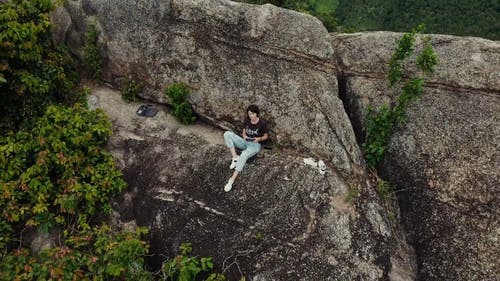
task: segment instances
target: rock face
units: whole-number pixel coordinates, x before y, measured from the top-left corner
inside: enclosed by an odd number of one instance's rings
[[[104,109],[113,121],[114,133],[108,147],[122,167],[130,188],[115,204],[119,220],[149,226],[151,247],[157,263],[162,255],[170,257],[176,254],[181,243],[192,242],[195,254],[199,256],[212,256],[220,270],[227,269],[228,280],[239,280],[240,270],[250,280],[386,280],[391,271],[391,231],[384,218],[383,211],[373,190],[354,181],[346,181],[329,169],[323,176],[317,170],[303,163],[302,158],[285,154],[266,151],[249,163],[229,194],[222,188],[232,172],[229,168],[230,156],[226,148],[221,144],[223,131],[201,125],[181,126],[170,116],[161,110],[155,118],[145,118],[134,115],[139,104],[123,104],[118,92],[103,88],[96,88],[89,100],[90,107]],[[349,199],[351,188],[356,188],[360,194]],[[403,272],[407,276],[413,275],[411,268]]]
[[[94,96],[95,105],[106,109],[114,119],[116,133],[111,143],[112,152],[121,162],[131,189],[118,205],[121,220],[134,220],[153,229],[151,240],[158,253],[172,255],[180,243],[191,240],[200,255],[212,255],[219,265],[238,249],[246,252],[238,261],[244,272],[256,280],[494,280],[500,279],[499,249],[500,97],[500,49],[499,42],[434,34],[431,41],[440,59],[440,64],[424,89],[424,95],[408,112],[408,123],[397,128],[379,173],[398,186],[404,225],[417,255],[419,277],[414,277],[410,261],[396,262],[384,213],[372,189],[367,186],[362,156],[339,94],[344,100],[358,138],[362,143],[367,106],[393,100],[397,92],[385,86],[386,65],[401,34],[385,32],[329,35],[316,18],[268,5],[258,6],[219,0],[140,0],[78,0],[65,2],[56,36],[79,54],[87,21],[94,21],[101,32],[105,79],[116,86],[129,79],[139,80],[147,85],[142,97],[161,103],[169,103],[162,91],[172,82],[185,82],[192,90],[189,100],[198,114],[210,123],[239,130],[246,106],[254,102],[262,108],[272,130],[272,137],[282,150],[265,154],[249,166],[232,192],[224,195],[221,189],[230,173],[221,139],[203,127],[183,128],[166,115],[145,120],[130,117],[136,109],[104,104],[106,95]],[[328,174],[322,177],[302,164],[300,155],[314,155],[328,161]],[[343,200],[354,189],[360,194],[351,204]],[[258,233],[264,235],[262,241],[251,238]],[[233,266],[231,273],[235,280],[239,273]]]
[[[359,169],[362,164],[360,149],[353,144],[355,140],[350,123],[339,98],[335,67],[331,60],[333,53],[329,35],[323,26],[316,18],[270,5],[259,6],[219,0],[208,0],[112,1],[83,0],[70,2],[65,6],[73,16],[71,33],[75,30],[84,30],[87,19],[80,14],[94,18],[101,30],[101,39],[105,44],[105,79],[117,83],[131,77],[143,81],[148,88],[142,96],[160,102],[166,102],[163,91],[170,83],[185,82],[192,90],[189,100],[198,114],[218,125],[239,129],[247,105],[254,103],[262,108],[271,126],[274,141],[281,146],[313,154],[326,160],[339,170],[347,174]],[[72,36],[69,43],[70,47],[81,44],[82,37]]]
[[[465,38],[441,35],[432,35],[432,44],[441,61],[435,75],[429,78],[422,97],[411,106],[408,113],[408,122],[397,128],[389,143],[389,150],[379,168],[379,173],[403,190],[400,194],[400,206],[410,242],[414,245],[419,263],[420,280],[498,280],[500,276],[500,263],[498,258],[500,251],[500,55],[500,43],[478,38]],[[385,66],[389,60],[392,52],[390,47],[401,34],[385,32],[334,35],[332,40],[343,75],[341,85],[345,90],[344,96],[359,138],[363,138],[367,105],[377,106],[393,100],[397,92],[387,87]]]

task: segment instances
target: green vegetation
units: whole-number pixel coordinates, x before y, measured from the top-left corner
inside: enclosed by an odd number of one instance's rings
[[[0,198],[0,208],[3,212],[1,217],[4,222],[8,222],[15,231],[16,227],[37,227],[46,232],[56,225],[77,224],[71,227],[88,228],[89,218],[99,212],[110,213],[109,197],[123,190],[126,186],[120,172],[115,169],[113,157],[101,149],[112,132],[110,122],[102,111],[90,111],[81,107],[49,106],[45,115],[34,122],[32,126],[0,139],[0,182],[3,194]]]
[[[395,105],[384,104],[377,112],[370,108],[368,113],[366,131],[366,137],[364,147],[365,158],[369,167],[373,169],[382,158],[387,146],[387,141],[395,126],[405,121],[406,110],[412,102],[422,95],[424,76],[432,73],[438,62],[438,58],[430,44],[430,39],[428,36],[423,38],[423,51],[417,56],[416,63],[420,72],[420,76],[414,77],[408,77],[404,79],[404,66],[408,58],[414,53],[415,34],[423,32],[423,25],[421,25],[409,33],[405,33],[399,41],[391,59],[389,63],[389,68],[388,79],[391,86],[404,82],[401,93],[398,97]]]
[[[3,256],[0,265],[0,280],[24,280],[28,281],[35,280],[153,280],[151,274],[143,269],[143,257],[147,252],[147,245],[138,238],[147,231],[141,227],[132,233],[115,233],[107,224],[91,229],[80,231],[67,237],[63,246],[42,250],[37,255],[33,255],[26,249],[17,249]]]
[[[387,181],[379,180],[379,181],[376,188],[377,193],[382,200],[387,201],[389,197],[393,194],[394,190],[393,186],[388,182]]]
[[[189,91],[186,85],[181,83],[174,83],[165,89],[165,93],[169,98],[174,109],[173,115],[183,124],[191,124],[195,122],[196,118],[192,109],[191,105],[187,102],[187,98]]]
[[[50,37],[50,27],[49,12],[55,8],[50,0],[14,0],[0,5],[0,97],[1,101],[0,106],[0,133],[18,129],[26,121],[43,113],[48,105],[55,102],[64,102],[67,98],[69,93],[77,83],[77,77],[74,71],[75,65],[65,48],[53,46]]]
[[[127,102],[132,102],[137,101],[138,97],[138,93],[142,91],[143,86],[142,83],[138,82],[134,80],[131,80],[126,83],[126,85],[122,88],[121,93],[122,99]]]
[[[135,233],[116,233],[106,226],[94,227],[105,215],[110,213],[110,198],[127,187],[120,173],[115,167],[113,157],[102,149],[112,132],[110,122],[102,111],[90,111],[77,104],[73,107],[49,106],[44,116],[33,120],[32,125],[0,139],[0,241],[2,252],[0,259],[0,280],[45,280],[62,278],[66,280],[122,280],[147,275],[143,269],[142,256],[147,253],[147,245],[138,238],[145,230],[140,229]],[[43,232],[50,233],[56,228],[64,230],[63,245],[42,251],[36,255],[21,247],[23,233]]]
[[[100,79],[102,75],[102,58],[99,52],[99,44],[98,39],[99,33],[95,23],[88,23],[87,26],[87,31],[85,35],[85,44],[83,47],[83,65],[85,72],[87,76],[93,79]]]
[[[500,40],[500,22],[499,17],[500,1],[486,0],[471,1],[463,0],[406,0],[402,1],[398,0],[295,0],[243,0],[243,2],[258,4],[270,3],[278,6],[311,14],[321,20],[329,31],[349,32],[371,30],[384,30],[404,32],[421,23],[425,24],[429,33],[462,35],[463,36],[475,36],[487,38],[494,40]]]
[[[141,227],[132,232],[119,232],[104,223],[111,210],[110,199],[125,189],[126,185],[121,174],[115,167],[113,157],[103,149],[112,132],[110,122],[101,110],[92,111],[83,106],[90,91],[86,85],[77,90],[78,77],[76,64],[65,47],[52,45],[50,30],[49,12],[55,8],[52,0],[13,0],[0,5],[0,108],[0,201],[0,280],[157,280],[158,274],[145,271],[144,258],[148,251],[148,244],[140,239],[148,231]],[[84,52],[83,68],[95,79],[101,76],[101,62],[97,43],[98,33],[95,25],[89,25]],[[35,253],[26,248],[37,233],[48,233],[56,246]],[[140,87],[136,82],[128,84],[126,96],[134,97]],[[225,280],[222,275],[213,275],[211,280]],[[209,260],[203,260],[203,266],[207,266]]]
[[[199,273],[204,272],[210,272],[213,268],[212,258],[200,258],[188,256],[192,251],[191,243],[184,243],[179,247],[181,252],[180,254],[170,260],[163,263],[162,268],[163,280],[178,281],[191,280],[195,280]],[[216,273],[212,273],[205,281],[227,281],[224,275]]]
[[[420,23],[425,23],[427,32],[431,33],[452,34],[458,35],[477,36],[496,40],[500,40],[500,23],[499,19],[500,1],[484,0],[473,1],[461,0],[437,0],[429,1],[407,0],[403,1],[389,0],[340,0],[339,8],[336,13],[344,26],[354,27],[359,30],[381,30],[404,31]]]

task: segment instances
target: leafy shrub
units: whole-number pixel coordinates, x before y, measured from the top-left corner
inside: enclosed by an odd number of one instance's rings
[[[138,97],[137,98],[138,93],[142,91],[142,87],[143,87],[141,83],[134,80],[130,80],[121,91],[121,95],[123,100],[127,102],[132,102],[137,101]]]
[[[95,23],[87,23],[87,30],[85,34],[85,43],[83,47],[83,56],[82,60],[84,69],[87,76],[93,79],[100,79],[102,75],[102,58],[99,52],[99,43],[98,39],[99,35],[99,32]]]
[[[196,118],[193,114],[193,112],[192,108],[190,104],[186,102],[183,102],[179,104],[174,106],[174,116],[176,116],[181,123],[186,124],[191,124],[195,122]]]
[[[191,124],[195,122],[196,118],[193,111],[192,107],[187,101],[187,96],[189,92],[187,86],[181,83],[174,83],[165,89],[165,93],[169,98],[174,108],[173,114],[181,123],[186,124]]]
[[[58,247],[43,250],[35,256],[26,249],[20,248],[3,255],[0,261],[0,280],[153,280],[151,274],[144,270],[144,263],[143,256],[149,251],[146,243],[140,240],[140,236],[148,231],[143,228],[138,228],[134,233],[116,232],[106,225],[81,231],[68,237],[65,241],[65,245]]]
[[[22,123],[42,114],[47,106],[53,102],[64,101],[77,83],[77,77],[74,70],[75,64],[66,48],[53,46],[50,35],[50,25],[49,12],[55,8],[51,0],[12,0],[0,5],[0,98],[2,102],[0,106],[0,132],[4,132],[17,129]]]
[[[386,103],[377,111],[369,108],[367,117],[366,134],[365,142],[363,147],[367,164],[371,168],[375,168],[382,158],[386,149],[387,141],[391,134],[394,127],[398,124],[405,122],[407,109],[414,100],[422,95],[424,81],[422,77],[409,77],[404,80],[404,85],[395,105],[391,107]],[[392,86],[403,81],[404,66],[407,59],[413,54],[414,50],[415,35],[424,30],[424,26],[420,25],[409,33],[405,33],[399,41],[397,46],[389,63],[389,71],[388,76],[389,84]],[[435,67],[438,62],[438,58],[430,44],[430,37],[425,37],[423,41],[424,45],[423,51],[417,57],[416,62],[423,75],[427,75],[433,72]]]
[[[126,185],[119,171],[115,169],[113,157],[101,149],[112,132],[110,122],[102,111],[91,111],[78,106],[71,108],[56,106],[49,106],[45,115],[34,122],[34,126],[19,131],[15,134],[0,138],[0,184],[2,191],[0,198],[1,221],[8,224],[12,230],[35,227],[42,231],[47,231],[57,224],[65,225],[71,221],[78,225],[72,227],[88,228],[89,219],[100,212],[110,213],[109,197],[124,189]]]
[[[192,248],[190,243],[183,243],[179,248],[181,252],[177,256],[170,260],[163,263],[161,270],[163,274],[163,280],[178,281],[192,281],[196,280],[197,275],[201,272],[208,272],[213,269],[212,258],[203,258],[199,259],[196,257],[191,257],[188,255],[192,252]],[[215,273],[213,273],[208,277],[207,281],[225,281],[226,279],[224,275]]]

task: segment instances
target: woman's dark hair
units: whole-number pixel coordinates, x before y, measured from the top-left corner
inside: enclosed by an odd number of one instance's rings
[[[253,104],[248,106],[246,111],[245,114],[247,115],[249,111],[250,111],[257,114],[258,117],[260,112],[258,106],[254,104]]]
[[[260,114],[260,111],[257,105],[253,104],[248,106],[245,113],[244,122],[250,122],[250,118],[248,116],[248,112],[250,111],[257,114],[258,118]]]

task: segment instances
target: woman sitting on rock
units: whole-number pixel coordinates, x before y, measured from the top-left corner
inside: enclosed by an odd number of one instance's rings
[[[259,108],[255,105],[250,105],[247,109],[245,115],[244,127],[242,131],[242,137],[231,131],[226,131],[224,134],[224,139],[227,146],[230,150],[232,158],[230,169],[236,168],[233,174],[229,179],[224,188],[226,192],[230,191],[238,175],[242,170],[247,160],[258,153],[261,149],[261,144],[259,143],[269,139],[269,134],[266,122],[259,117]],[[242,150],[240,157],[237,154],[235,148],[236,147]]]

